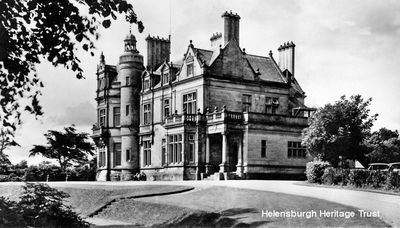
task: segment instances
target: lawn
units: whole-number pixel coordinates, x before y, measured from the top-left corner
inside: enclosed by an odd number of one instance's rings
[[[69,186],[68,183],[64,184],[56,183],[54,184],[50,183],[52,187],[54,187],[69,194],[70,196],[67,200],[74,210],[83,216],[87,216],[95,211],[107,203],[114,199],[135,197],[150,194],[160,194],[191,189],[190,187],[169,185],[146,185],[128,186],[96,185],[91,184],[91,185],[84,184],[78,185],[71,185],[71,187],[64,187]],[[0,185],[0,196],[4,196],[9,198],[12,200],[17,201],[19,196],[23,191],[22,187],[23,183],[19,185],[15,183],[8,185],[5,182]]]
[[[387,227],[388,225],[379,219],[375,218],[361,218],[358,214],[358,210],[355,208],[317,199],[286,194],[224,187],[213,187],[174,195],[135,199],[127,199],[115,203],[98,215],[99,217],[123,221],[142,226],[212,226],[216,225],[223,226],[269,226],[278,227],[285,226],[296,227],[300,226],[315,227],[315,226],[344,227],[352,226]],[[287,211],[293,210],[299,212],[313,210],[319,212],[319,210],[336,211],[352,211],[356,213],[355,218],[329,218],[317,216],[311,218],[299,217],[295,218],[275,217],[261,217],[261,210],[278,211]]]
[[[141,198],[128,198],[145,194],[155,194],[190,189],[184,186],[162,185],[145,185],[119,186],[96,184],[86,184],[75,185],[61,184],[52,186],[70,194],[69,202],[77,212],[84,216],[88,215],[115,198],[120,198],[94,217],[102,219],[115,220],[139,226],[173,227],[178,226],[262,226],[321,227],[341,227],[356,226],[383,227],[388,225],[378,218],[360,218],[355,208],[323,200],[286,194],[226,187],[204,187],[183,193],[160,196],[156,196]],[[356,211],[356,218],[326,218],[318,216],[310,218],[261,217],[262,210],[277,211],[317,211],[321,210],[334,211]],[[0,195],[9,197],[15,200],[22,191],[21,185],[2,183],[0,187]]]

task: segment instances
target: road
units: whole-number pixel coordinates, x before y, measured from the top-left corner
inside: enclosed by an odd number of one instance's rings
[[[268,191],[317,198],[350,206],[369,211],[379,211],[380,218],[389,224],[395,227],[400,227],[400,196],[370,192],[350,190],[346,189],[321,187],[302,185],[303,182],[295,181],[284,181],[262,180],[235,180],[231,181],[196,181],[152,182],[83,182],[86,184],[94,184],[117,185],[125,186],[130,185],[157,184],[155,185],[180,185],[193,186],[199,188],[205,188],[213,186],[224,186],[249,189],[264,191]],[[82,182],[68,182],[68,184],[82,184]],[[66,183],[53,183],[50,185],[63,185]]]

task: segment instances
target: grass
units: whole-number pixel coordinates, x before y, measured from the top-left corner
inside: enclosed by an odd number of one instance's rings
[[[110,201],[114,199],[129,197],[135,197],[147,194],[158,194],[189,189],[190,187],[183,186],[163,185],[149,185],[127,186],[92,185],[87,185],[83,184],[78,186],[74,185],[73,187],[64,187],[69,185],[65,184],[60,186],[61,185],[52,186],[71,195],[66,201],[73,207],[75,211],[83,216],[88,216]],[[0,184],[0,195],[10,198],[12,200],[17,201],[19,196],[22,192],[22,185],[10,185]]]
[[[361,218],[358,214],[358,210],[355,208],[317,199],[286,194],[224,187],[212,187],[206,189],[180,194],[137,199],[128,199],[117,202],[99,215],[100,217],[119,220],[142,226],[213,226],[252,226],[285,226],[296,227],[300,226],[313,227],[318,226],[341,227],[353,226],[386,227],[388,225],[378,218]],[[261,210],[289,211],[293,210],[298,212],[315,210],[319,215],[319,210],[336,211],[352,211],[356,212],[356,217],[347,219],[343,218],[327,218],[318,216],[308,219],[304,217],[296,218],[272,217],[261,217]]]
[[[342,205],[318,199],[279,193],[224,187],[209,187],[180,194],[142,198],[120,200],[112,204],[95,217],[121,221],[138,226],[154,226],[158,227],[193,226],[248,226],[252,227],[261,226],[319,227],[323,226],[336,227],[358,226],[383,227],[388,225],[378,218],[359,218],[356,208]],[[186,186],[158,185],[118,186],[106,185],[71,185],[65,184],[54,187],[70,194],[69,203],[82,215],[87,215],[106,203],[115,198],[170,191],[183,190]],[[356,217],[347,219],[343,218],[326,218],[317,216],[309,219],[305,218],[261,217],[261,210],[287,211],[292,210],[300,212],[313,210],[344,211],[356,211]],[[21,185],[12,185],[0,184],[0,195],[16,199],[22,191]]]

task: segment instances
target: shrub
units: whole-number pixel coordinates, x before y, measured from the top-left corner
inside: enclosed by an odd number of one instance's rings
[[[391,172],[387,174],[386,182],[385,185],[385,189],[392,190],[400,190],[400,173],[396,172]]]
[[[22,227],[24,226],[24,222],[20,213],[17,203],[8,199],[4,197],[0,196],[0,227]]]
[[[384,171],[375,170],[371,170],[367,173],[369,174],[366,180],[366,184],[374,188],[378,188],[383,187],[386,183],[386,179],[389,173],[390,172]]]
[[[335,171],[337,170],[332,167],[329,167],[325,168],[325,169],[321,179],[323,184],[331,185],[336,184],[335,181],[335,177],[337,172]]]
[[[308,182],[313,183],[321,183],[322,181],[322,177],[324,173],[325,168],[329,166],[329,163],[318,160],[313,160],[315,161],[308,162],[306,168],[306,174]]]
[[[339,184],[343,186],[347,185],[349,183],[349,179],[350,169],[335,169],[336,173],[335,174],[335,181],[334,179],[335,184]]]
[[[362,187],[366,185],[368,176],[369,176],[369,172],[368,170],[360,169],[351,169],[349,175],[349,184],[354,186],[357,187]]]
[[[39,227],[88,227],[89,224],[79,217],[79,215],[74,212],[69,205],[64,205],[64,199],[70,196],[68,194],[53,188],[52,188],[45,184],[26,183],[24,187],[24,191],[17,206],[22,209],[22,216],[26,226]]]

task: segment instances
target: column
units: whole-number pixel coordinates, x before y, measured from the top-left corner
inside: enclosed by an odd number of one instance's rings
[[[242,145],[243,136],[241,135],[239,136],[238,145],[238,164],[236,165],[237,169],[236,168],[236,173],[238,176],[242,176],[243,173],[242,158],[243,160]]]
[[[222,163],[220,165],[220,171],[218,172],[222,173],[225,172],[227,167],[226,168],[227,155],[228,155],[227,151],[228,147],[227,142],[227,136],[226,132],[223,132],[222,135]]]
[[[206,134],[206,149],[205,147],[206,153],[206,159],[205,172],[206,174],[210,174],[211,173],[210,156],[210,139],[208,134]]]

